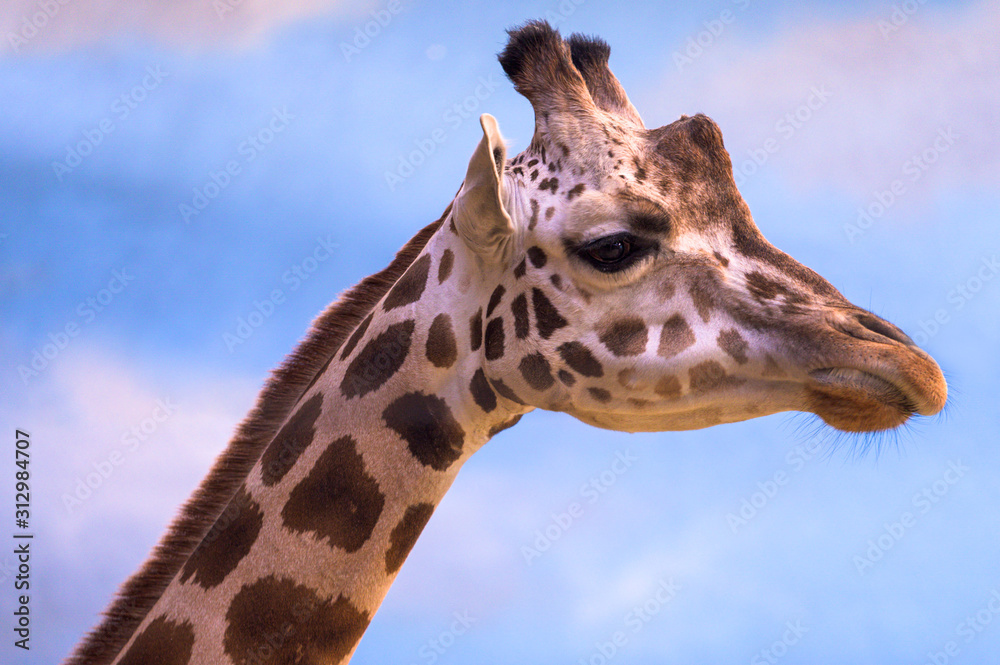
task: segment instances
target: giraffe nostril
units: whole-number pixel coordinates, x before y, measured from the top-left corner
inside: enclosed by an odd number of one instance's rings
[[[877,334],[909,346],[915,346],[914,341],[899,329],[893,325],[883,320],[872,315],[863,313],[856,315],[856,320],[866,329]]]

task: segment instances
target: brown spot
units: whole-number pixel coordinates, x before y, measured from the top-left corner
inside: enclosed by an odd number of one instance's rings
[[[567,386],[570,387],[574,385],[576,381],[576,379],[573,374],[563,369],[560,369],[557,374],[560,381]]]
[[[695,335],[682,315],[676,313],[666,321],[661,331],[658,353],[662,358],[671,358],[694,344],[696,340]]]
[[[530,331],[527,300],[525,294],[522,293],[512,300],[511,308],[514,319],[514,326],[515,334],[518,339],[525,339]]]
[[[443,283],[451,274],[454,262],[454,253],[449,249],[445,249],[440,260],[438,271],[438,278],[439,284]]]
[[[587,390],[593,398],[597,401],[602,403],[606,403],[610,402],[611,398],[610,392],[601,388],[591,387]]]
[[[635,179],[640,182],[646,178],[646,170],[642,167],[638,157],[633,156],[633,163],[635,167]]]
[[[500,303],[505,292],[505,287],[502,285],[498,285],[492,293],[486,310],[486,318],[490,317],[495,309]]]
[[[539,160],[536,158],[532,158],[534,159],[529,160],[526,165],[527,167],[531,167],[535,166],[538,162]]]
[[[777,281],[771,279],[759,271],[756,271],[746,274],[745,280],[748,290],[753,297],[760,302],[762,302],[775,299],[779,294],[788,294],[789,290],[785,285]]]
[[[518,265],[515,268],[513,272],[515,279],[518,279],[526,274],[526,260],[522,259]]]
[[[193,626],[190,622],[177,623],[162,616],[153,620],[139,633],[126,653],[118,663],[122,665],[187,665],[191,657],[195,638]]]
[[[482,308],[479,308],[475,314],[470,318],[470,342],[471,350],[475,351],[479,349],[482,343],[483,330],[482,315]]]
[[[555,211],[556,210],[554,206],[551,206],[546,209],[545,213],[545,217],[546,221],[547,221],[551,220],[554,215]]]
[[[309,473],[293,490],[281,513],[285,526],[297,532],[312,532],[321,540],[328,540],[330,547],[337,547],[349,552],[356,552],[370,537],[384,508],[385,498],[374,478],[368,474],[354,438],[348,435],[335,440],[327,446]]]
[[[707,280],[695,280],[690,286],[689,291],[694,305],[703,321],[707,323],[710,318],[710,311],[715,308],[714,290],[715,284],[709,284]]]
[[[547,263],[547,257],[544,251],[540,248],[536,246],[532,246],[527,251],[527,256],[534,268],[541,268]]]
[[[418,503],[407,508],[403,517],[393,529],[390,535],[390,547],[385,556],[387,574],[391,575],[397,572],[412,549],[433,513],[436,506],[430,503]]]
[[[725,257],[717,251],[713,251],[713,255],[719,262],[723,267],[728,267],[729,263],[729,259]]]
[[[550,388],[554,383],[554,381],[549,363],[541,353],[533,353],[523,357],[519,365],[519,369],[524,379],[533,389],[541,391]]]
[[[398,307],[411,304],[419,300],[425,288],[431,263],[431,258],[430,254],[425,254],[417,259],[395,284],[386,297],[383,306],[384,310],[388,311]]]
[[[571,201],[575,197],[580,195],[584,191],[585,187],[584,183],[579,183],[567,192],[567,199]]]
[[[672,279],[668,278],[661,281],[658,286],[658,292],[662,300],[668,300],[674,296],[676,289]]]
[[[348,357],[367,330],[373,318],[374,313],[367,316],[355,330],[345,346],[340,358],[343,360]]]
[[[558,187],[558,180],[554,177],[543,179],[539,185],[539,189],[542,191],[549,189],[551,190],[552,194],[556,194]]]
[[[360,397],[379,388],[399,370],[408,354],[415,324],[413,320],[407,320],[389,326],[386,330],[367,343],[350,364],[345,372],[340,388],[342,394],[347,398]]]
[[[188,559],[180,574],[180,582],[185,582],[192,577],[194,582],[207,589],[217,586],[231,573],[248,553],[257,539],[263,522],[263,514],[258,505],[247,492],[244,484],[239,490],[208,533]]]
[[[647,327],[643,320],[635,317],[630,317],[617,320],[601,332],[599,336],[600,341],[616,356],[632,356],[641,354],[645,351],[648,335]]]
[[[717,343],[720,348],[735,360],[739,364],[745,364],[748,360],[746,352],[750,346],[735,328],[729,328],[720,332],[717,338]]]
[[[531,214],[529,220],[528,229],[533,231],[538,221],[539,205],[536,199],[530,199]],[[537,174],[536,170],[532,176],[532,181]]]
[[[601,363],[597,360],[586,346],[577,341],[571,341],[558,346],[557,351],[563,360],[575,371],[584,376],[591,377],[601,377],[603,374],[603,369]]]
[[[414,457],[424,465],[439,471],[445,470],[460,457],[464,443],[464,430],[452,415],[452,411],[443,399],[435,395],[426,395],[420,392],[411,392],[403,395],[392,402],[383,412],[382,416],[387,426],[395,431],[407,444]]]
[[[509,400],[521,405],[527,405],[524,401],[520,399],[518,395],[511,389],[500,379],[489,379],[489,382],[497,394]]]
[[[689,369],[689,377],[691,392],[700,393],[724,387],[732,387],[742,384],[743,380],[727,375],[722,365],[716,361],[709,360],[698,364]]]
[[[553,285],[556,289],[561,291],[563,289],[562,284],[562,280],[559,274],[554,274],[550,275],[550,280]]]
[[[523,414],[517,414],[505,421],[491,427],[488,433],[488,437],[492,437],[501,432],[517,424],[522,417]]]
[[[489,384],[482,369],[480,368],[476,370],[470,384],[470,391],[476,403],[484,412],[488,413],[494,410],[497,405],[496,395]]]
[[[496,360],[504,356],[504,346],[505,338],[502,318],[498,317],[489,322],[486,328],[485,335],[485,356],[487,360]]]
[[[540,289],[534,288],[532,291],[532,302],[535,314],[536,323],[540,336],[544,339],[548,339],[552,335],[554,331],[569,324]]]
[[[315,432],[315,424],[321,412],[323,397],[322,393],[317,392],[296,411],[279,431],[265,450],[261,458],[261,475],[263,484],[268,487],[278,483],[295,463],[303,451],[312,443]]]
[[[535,169],[531,172],[530,176],[530,180],[533,182],[536,180],[539,174],[539,169]]]
[[[314,590],[287,579],[270,575],[243,586],[234,598],[226,614],[227,625],[223,642],[225,652],[235,665],[300,665],[306,663],[339,663],[353,651],[369,623],[370,616],[357,608],[341,594],[334,600],[323,600]],[[161,662],[149,659],[148,664]]]
[[[787,376],[786,372],[782,369],[775,359],[769,354],[766,357],[766,361],[765,366],[761,374],[766,377],[772,377],[779,378]]]
[[[678,399],[681,394],[681,386],[677,377],[673,375],[667,375],[658,380],[654,388],[655,393],[667,399]]]
[[[452,366],[457,358],[457,342],[453,330],[450,315],[442,313],[435,317],[428,332],[426,343],[426,355],[433,365],[440,368],[447,368]]]

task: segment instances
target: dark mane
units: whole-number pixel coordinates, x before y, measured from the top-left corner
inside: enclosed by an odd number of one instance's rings
[[[270,376],[251,410],[239,426],[226,448],[216,460],[210,472],[190,497],[142,567],[122,585],[100,624],[89,633],[66,661],[66,665],[102,665],[112,662],[226,506],[300,398],[350,334],[413,262],[451,211],[450,204],[441,218],[422,229],[399,251],[388,267],[366,278],[344,293],[315,319],[305,338]]]

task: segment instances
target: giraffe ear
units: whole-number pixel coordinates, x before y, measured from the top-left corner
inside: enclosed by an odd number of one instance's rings
[[[485,261],[498,264],[507,256],[510,239],[514,231],[513,223],[504,206],[503,169],[506,158],[506,150],[495,118],[487,113],[479,117],[484,134],[470,161],[465,180],[454,202],[454,219],[458,233],[468,247]]]

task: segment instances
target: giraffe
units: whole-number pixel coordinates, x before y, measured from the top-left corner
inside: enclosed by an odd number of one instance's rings
[[[482,134],[458,194],[440,217],[409,241],[385,270],[362,280],[317,317],[307,337],[273,374],[231,442],[142,568],[126,582],[101,623],[66,661],[71,664],[346,663],[416,540],[465,461],[488,440],[535,408],[562,411],[596,427],[633,432],[695,429],[790,410],[811,412],[838,431],[863,432],[895,428],[914,415],[934,415],[946,403],[947,387],[937,363],[894,325],[848,302],[831,284],[764,240],[736,187],[719,126],[703,115],[687,116],[658,129],[647,129],[608,65],[610,49],[601,39],[575,34],[566,39],[541,20],[509,30],[509,42],[498,57],[506,75],[533,106],[536,127],[528,148],[510,160],[495,118],[481,115]]]

